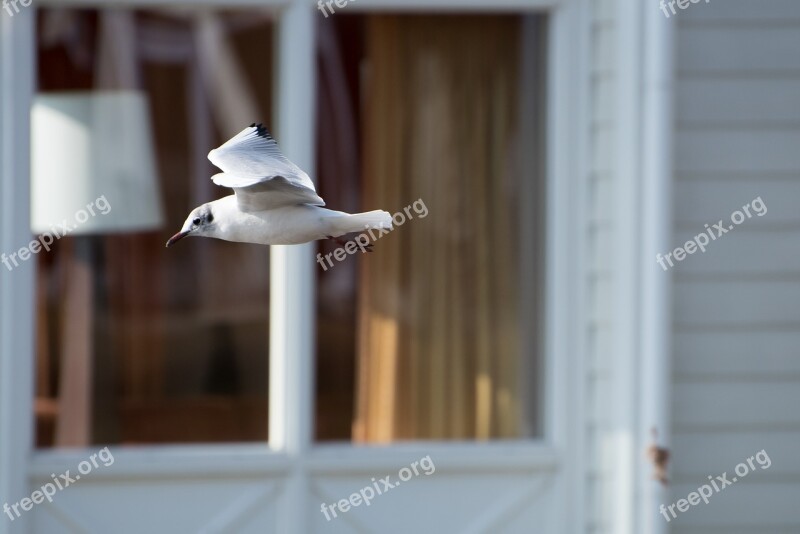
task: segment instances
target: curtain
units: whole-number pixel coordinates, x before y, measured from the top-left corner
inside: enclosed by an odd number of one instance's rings
[[[407,439],[488,439],[521,437],[519,279],[517,207],[519,181],[511,156],[517,122],[520,19],[513,17],[472,17],[378,16],[368,18],[366,41],[367,57],[364,127],[364,204],[397,212],[421,198],[429,215],[408,220],[376,244],[376,251],[363,262],[359,291],[358,381],[353,439],[363,442],[386,442]]]

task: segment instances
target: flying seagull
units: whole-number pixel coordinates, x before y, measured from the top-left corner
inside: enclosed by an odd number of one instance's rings
[[[356,214],[330,210],[323,207],[325,203],[317,193],[309,176],[282,154],[276,142],[262,124],[253,124],[207,155],[208,159],[224,172],[212,176],[212,181],[217,185],[232,188],[235,194],[197,207],[190,213],[181,230],[166,242],[167,248],[187,236],[210,237],[229,241],[273,245],[299,244],[326,238],[333,239],[349,233],[361,232],[367,229],[391,229],[391,216],[388,212],[379,210]]]

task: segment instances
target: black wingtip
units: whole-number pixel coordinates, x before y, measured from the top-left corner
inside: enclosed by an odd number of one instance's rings
[[[273,139],[266,127],[261,123],[254,123],[250,126],[256,128],[256,135],[263,138],[268,139]]]

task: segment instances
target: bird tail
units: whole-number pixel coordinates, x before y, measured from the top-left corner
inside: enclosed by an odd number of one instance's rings
[[[337,237],[344,234],[362,232],[368,229],[383,229],[392,230],[392,217],[388,212],[381,210],[376,210],[368,212],[355,214],[349,214],[345,216],[336,218],[333,222],[333,227],[336,233],[333,237]]]

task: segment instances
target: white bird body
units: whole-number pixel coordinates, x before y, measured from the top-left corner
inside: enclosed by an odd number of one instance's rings
[[[271,245],[285,245],[298,244],[326,238],[336,238],[349,233],[362,232],[366,229],[391,229],[392,218],[389,213],[379,210],[356,214],[350,214],[324,208],[325,203],[316,193],[313,183],[308,175],[284,156],[264,126],[253,124],[224,144],[209,153],[209,160],[225,172],[212,176],[213,183],[234,189],[235,194],[201,205],[192,211],[180,231],[167,242],[168,247],[186,236],[203,236],[231,241]]]
[[[252,243],[267,245],[282,244],[298,244],[363,231],[367,228],[375,228],[380,226],[383,211],[354,215],[306,204],[286,206],[273,209],[250,212],[240,212],[235,195],[231,195],[210,203],[217,223],[213,223],[204,236],[237,242]]]

